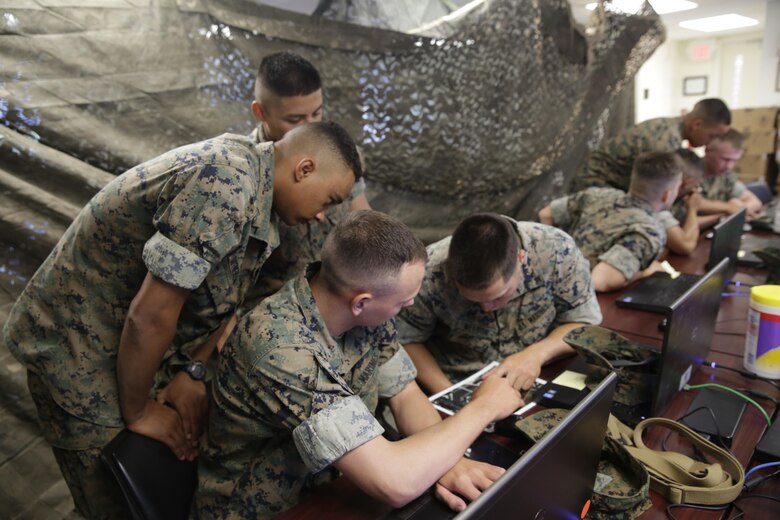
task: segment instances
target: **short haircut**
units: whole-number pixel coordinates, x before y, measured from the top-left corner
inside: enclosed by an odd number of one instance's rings
[[[715,126],[720,124],[731,125],[731,114],[729,108],[721,99],[715,98],[708,98],[700,101],[695,104],[691,113],[693,117],[701,118],[706,126]]]
[[[674,151],[682,162],[683,168],[683,177],[689,179],[693,180],[697,183],[700,181],[704,173],[704,163],[701,157],[691,150],[685,148],[681,148]]]
[[[263,58],[258,69],[255,84],[255,99],[261,103],[261,97],[266,91],[276,96],[287,97],[308,95],[322,88],[321,78],[316,68],[307,60],[296,54],[284,51],[268,55]]]
[[[281,140],[275,144],[280,147],[288,147],[298,152],[317,153],[324,149],[336,159],[353,172],[356,180],[363,176],[361,163],[356,144],[347,131],[340,125],[332,121],[322,121],[300,125],[287,132]]]
[[[742,150],[744,146],[744,142],[745,138],[743,134],[738,131],[734,129],[729,129],[726,133],[720,136],[713,140],[712,145],[717,145],[721,143],[726,143],[730,144],[733,149],[737,150]]]
[[[649,202],[658,202],[665,191],[680,183],[683,171],[682,161],[675,152],[648,152],[637,157],[634,163],[631,177],[630,192],[643,198]]]
[[[476,290],[487,288],[500,275],[505,282],[515,273],[519,249],[519,238],[514,224],[507,218],[495,213],[480,213],[466,218],[457,226],[451,238],[446,268],[448,276],[454,281],[466,288]]]
[[[340,159],[354,174],[356,180],[360,179],[363,175],[362,164],[355,142],[346,130],[340,125],[332,121],[322,121],[308,124],[305,126],[311,126],[314,133],[317,137],[319,141],[337,155]]]
[[[321,251],[322,268],[321,275],[329,291],[342,295],[357,291],[368,291],[378,294],[389,292],[395,285],[396,278],[405,264],[427,261],[427,253],[424,245],[404,223],[388,215],[374,210],[350,211],[334,228],[327,237]]]

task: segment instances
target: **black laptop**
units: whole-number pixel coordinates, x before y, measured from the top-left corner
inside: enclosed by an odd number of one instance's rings
[[[392,511],[381,518],[386,519],[402,519],[429,520],[454,518],[461,520],[511,518],[579,519],[585,505],[591,497],[617,379],[616,374],[611,373],[596,388],[587,394],[566,416],[562,422],[520,455],[514,454],[514,461],[497,481],[458,515],[441,502],[429,491],[406,506]],[[508,450],[483,435],[472,447],[469,454],[471,458],[496,465],[504,465]]]
[[[702,275],[682,273],[676,279],[664,272],[657,272],[645,278],[641,279],[617,298],[615,303],[620,307],[631,308],[662,313],[668,313],[672,304],[693,287],[701,279]],[[746,210],[742,210],[729,216],[717,224],[712,231],[711,248],[706,268],[711,269],[725,258],[730,260],[723,282],[724,286],[734,273],[744,225]]]
[[[660,416],[673,398],[688,382],[693,372],[707,356],[710,349],[721,300],[721,292],[729,260],[724,258],[679,299],[671,304],[669,312],[665,320],[663,345],[657,369],[657,379],[652,400],[645,406],[626,406],[616,402],[613,408],[613,414],[625,423],[634,426],[647,417]]]
[[[769,247],[780,248],[780,235],[773,234],[769,235],[743,234],[737,257],[737,265],[756,268],[764,268],[764,261],[755,254],[755,251],[765,249]]]

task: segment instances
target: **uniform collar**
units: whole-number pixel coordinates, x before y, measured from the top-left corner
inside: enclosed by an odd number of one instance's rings
[[[255,202],[256,210],[251,225],[250,236],[266,243],[271,247],[276,248],[279,243],[278,225],[279,219],[273,209],[273,187],[275,170],[274,155],[274,147],[272,142],[256,142],[254,149],[258,162],[258,194]]]

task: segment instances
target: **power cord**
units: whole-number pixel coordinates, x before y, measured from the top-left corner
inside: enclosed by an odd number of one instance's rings
[[[707,366],[711,368],[716,368],[733,372],[737,373],[746,378],[751,379],[757,380],[771,385],[780,390],[780,385],[777,383],[769,379],[761,377],[751,372],[744,370],[737,369],[722,365],[717,363],[713,361],[702,360],[701,364]]]

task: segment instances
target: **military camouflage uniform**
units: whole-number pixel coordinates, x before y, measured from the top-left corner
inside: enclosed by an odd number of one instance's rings
[[[591,281],[588,265],[571,238],[559,230],[541,224],[515,221],[521,249],[527,254],[522,266],[522,277],[516,293],[505,307],[492,312],[484,312],[478,304],[467,300],[460,295],[454,283],[447,277],[445,269],[450,241],[449,237],[427,247],[429,256],[422,287],[412,306],[404,308],[398,316],[399,337],[402,343],[424,343],[446,375],[453,381],[462,379],[493,361],[499,361],[546,337],[555,328],[566,323],[599,324],[602,317]]]
[[[668,210],[664,210],[656,214],[656,218],[661,225],[666,230],[676,226],[680,226],[680,221],[673,215],[672,211]]]
[[[710,200],[727,201],[732,198],[739,198],[747,189],[746,185],[739,180],[735,172],[730,171],[720,175],[711,176],[705,175],[700,183],[702,197]]]
[[[393,320],[375,328],[355,327],[337,338],[330,335],[313,298],[308,280],[320,266],[314,264],[242,318],[220,353],[218,374],[214,380],[207,438],[199,457],[199,483],[195,505],[199,518],[266,518],[274,516],[297,503],[302,492],[333,476],[325,469],[348,452],[383,433],[383,429],[373,416],[379,397],[392,397],[414,380],[416,372],[410,359],[397,341]]]
[[[654,151],[671,152],[681,147],[683,122],[681,117],[674,118],[660,118],[648,120],[627,129],[619,135],[603,142],[601,146],[591,151],[572,180],[569,191],[573,193],[593,186],[600,187],[614,187],[628,192],[633,164],[636,158],[643,153]]]
[[[176,149],[129,170],[102,189],[79,214],[31,280],[12,309],[3,334],[12,354],[29,369],[31,393],[38,407],[44,438],[54,446],[58,460],[65,456],[72,461],[71,470],[62,468],[76,499],[80,483],[69,481],[69,473],[93,473],[99,465],[98,452],[124,425],[118,403],[116,362],[121,333],[130,305],[148,271],[165,282],[192,291],[185,302],[166,358],[198,344],[234,312],[278,240],[272,202],[274,155],[272,144],[256,144],[245,136],[225,135]]]
[[[580,192],[554,200],[550,204],[554,224],[572,235],[593,269],[602,260],[619,271],[628,280],[632,279],[638,272],[648,267],[661,251],[666,241],[666,230],[657,219],[655,213],[649,204],[635,197],[613,188],[590,188]]]
[[[294,277],[304,269],[307,264],[319,260],[320,251],[326,237],[336,225],[351,209],[350,204],[352,200],[365,192],[365,183],[362,177],[354,185],[349,197],[340,204],[326,208],[324,222],[313,221],[292,226],[279,222],[279,246],[264,265],[258,282],[251,290],[242,307],[244,311],[249,311],[263,298],[278,291],[283,284]],[[258,126],[250,136],[258,143],[269,141],[264,134],[262,126]]]

